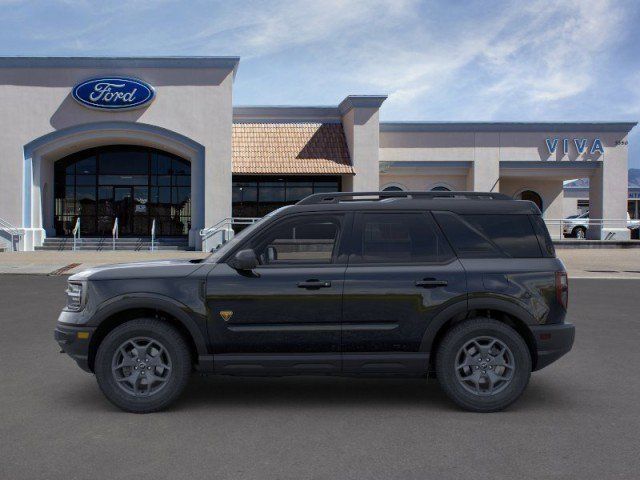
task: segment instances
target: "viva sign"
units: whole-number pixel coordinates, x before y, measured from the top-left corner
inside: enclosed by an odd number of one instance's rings
[[[598,153],[600,154],[604,154],[604,148],[602,142],[599,138],[596,138],[590,143],[587,138],[573,138],[572,141],[579,155],[587,152],[587,148],[591,155]],[[570,138],[546,138],[546,144],[547,148],[550,155],[556,153],[561,139],[562,150],[565,155],[569,153]]]
[[[73,88],[72,95],[74,99],[85,107],[109,110],[123,110],[137,108],[141,107],[151,102],[155,96],[155,92],[153,87],[139,79],[123,77],[104,77],[87,80],[77,85]]]

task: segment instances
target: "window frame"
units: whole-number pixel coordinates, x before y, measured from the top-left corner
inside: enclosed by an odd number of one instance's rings
[[[332,211],[322,212],[314,211],[312,212],[302,212],[285,215],[281,218],[277,218],[264,227],[263,231],[259,232],[255,235],[248,238],[227,255],[221,262],[228,264],[238,251],[246,249],[255,249],[273,230],[280,227],[283,223],[302,218],[316,216],[320,218],[335,217],[339,219],[338,233],[332,253],[330,262],[309,262],[307,263],[299,262],[271,264],[259,264],[255,269],[267,269],[309,267],[324,267],[347,266],[347,258],[344,249],[348,242],[348,234],[351,230],[353,218],[353,214],[348,212]]]
[[[447,265],[458,260],[458,257],[455,250],[429,210],[405,209],[399,210],[368,210],[355,212],[352,224],[348,255],[348,265],[356,267],[406,266],[438,266]],[[361,247],[364,224],[361,219],[368,214],[373,214],[396,215],[405,214],[422,215],[426,221],[430,223],[435,233],[449,249],[451,255],[448,259],[440,261],[413,261],[403,262],[399,261],[387,262],[371,262],[353,261],[357,258],[362,258],[362,254]]]

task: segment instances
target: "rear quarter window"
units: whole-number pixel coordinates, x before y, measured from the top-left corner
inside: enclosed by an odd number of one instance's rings
[[[549,257],[556,257],[555,248],[553,242],[550,236],[546,225],[541,215],[531,215],[530,218],[537,236],[540,245],[543,252],[544,256]]]
[[[528,215],[464,215],[463,218],[469,223],[481,232],[494,243],[508,256],[514,258],[537,258],[542,256],[539,243],[532,224]]]
[[[538,258],[542,256],[541,248],[530,215],[520,214],[514,215],[488,214],[459,215],[449,212],[433,212],[438,222],[460,258],[493,258],[497,257],[520,258]]]

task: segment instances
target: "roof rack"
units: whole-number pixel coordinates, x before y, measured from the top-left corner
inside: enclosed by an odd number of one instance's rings
[[[488,192],[452,191],[430,191],[426,192],[422,191],[378,191],[376,192],[338,192],[313,194],[297,202],[297,205],[324,204],[338,203],[342,201],[379,201],[390,198],[429,199],[439,198],[456,199],[497,200],[514,200],[504,193]]]

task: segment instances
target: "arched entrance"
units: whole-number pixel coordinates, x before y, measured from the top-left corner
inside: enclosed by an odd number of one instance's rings
[[[389,192],[395,192],[406,191],[406,187],[405,186],[398,183],[388,183],[383,186],[382,191]]]
[[[46,236],[57,236],[57,230],[54,224],[55,196],[54,168],[57,161],[88,149],[112,146],[143,147],[174,155],[189,162],[191,176],[190,205],[191,226],[188,242],[189,246],[199,249],[201,245],[198,232],[205,226],[205,150],[203,145],[176,132],[160,127],[147,124],[117,121],[83,124],[52,132],[34,140],[24,146],[23,192],[22,207],[24,238],[24,250],[31,250],[36,246],[41,245]],[[172,230],[160,229],[165,227],[157,220],[157,235],[169,235]],[[98,194],[96,190],[96,217]],[[60,214],[67,217],[68,211]],[[215,216],[209,223],[215,223]],[[212,201],[209,205],[218,205]]]
[[[515,196],[516,199],[521,200],[525,200],[530,201],[536,204],[541,211],[543,211],[543,206],[542,197],[536,192],[532,190],[523,190]]]
[[[71,236],[77,217],[80,219],[81,232],[83,236],[110,236],[116,217],[119,225],[119,236],[150,236],[152,221],[156,220],[156,235],[161,236],[187,236],[191,227],[191,167],[190,162],[176,155],[155,148],[127,145],[110,145],[79,151],[54,162],[54,227],[57,236]]]

